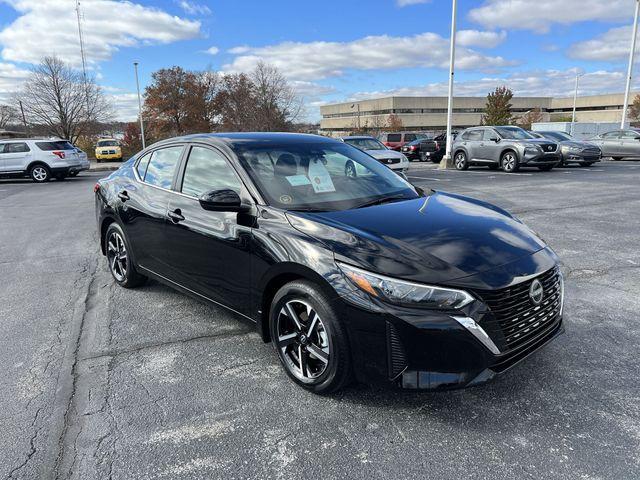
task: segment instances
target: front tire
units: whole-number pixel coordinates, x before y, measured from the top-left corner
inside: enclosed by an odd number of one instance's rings
[[[108,265],[111,273],[116,283],[125,288],[133,288],[141,285],[145,283],[147,277],[139,274],[131,260],[130,250],[125,238],[124,232],[118,224],[114,222],[109,227],[105,235],[105,248]]]
[[[456,169],[461,171],[463,170],[467,170],[469,167],[469,165],[466,154],[464,152],[460,151],[455,154],[454,159],[454,165]]]
[[[349,345],[345,330],[326,295],[317,285],[307,281],[294,281],[283,286],[276,294],[271,305],[269,315],[271,339],[286,374],[298,385],[317,394],[324,394],[336,391],[349,383],[352,369]]]
[[[517,156],[514,152],[508,151],[502,155],[500,164],[502,169],[505,173],[513,173],[518,171],[520,167],[519,162]]]
[[[29,172],[30,177],[34,182],[39,183],[43,183],[48,182],[51,178],[51,173],[48,167],[44,165],[39,164],[32,167]]]

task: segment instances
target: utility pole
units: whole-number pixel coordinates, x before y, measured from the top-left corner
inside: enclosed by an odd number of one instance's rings
[[[629,54],[629,58],[627,80],[624,99],[621,123],[621,129],[625,128],[631,86],[636,45],[638,26],[638,21],[640,9],[640,0],[636,0],[636,4],[634,18],[634,23],[632,31],[631,48]]]
[[[21,100],[19,100],[19,104],[21,112],[22,118],[23,123],[25,131],[25,135],[28,135],[28,129],[27,125],[26,118],[24,111],[23,105]]]
[[[87,111],[86,110],[87,121],[89,121],[90,111],[90,105],[88,85],[86,69],[86,61],[85,56],[83,36],[81,24],[81,20],[80,1],[76,0],[76,8],[78,31],[81,57],[83,76],[84,85],[85,91],[86,107]]]
[[[455,51],[456,29],[457,0],[452,0],[451,34],[450,43],[450,69],[449,74],[448,97],[447,119],[446,142],[446,152],[440,166],[442,168],[446,168],[452,166],[452,160],[451,156],[452,150],[452,124],[453,102],[454,75],[455,69]]]
[[[134,62],[134,66],[135,74],[137,89],[137,93],[139,108],[139,118],[141,134],[142,146],[144,150],[146,147],[143,119],[142,116],[142,108],[139,83],[138,74],[138,62]]]
[[[573,103],[572,118],[570,131],[570,135],[573,136],[574,132],[574,126],[576,119],[576,110],[577,98],[578,92],[579,78],[585,74],[578,74],[577,72],[575,79],[575,86]]]

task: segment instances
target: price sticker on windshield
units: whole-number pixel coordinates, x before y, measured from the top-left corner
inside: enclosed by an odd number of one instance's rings
[[[335,192],[335,188],[330,175],[323,162],[316,160],[311,160],[308,170],[308,176],[315,193],[320,193]]]

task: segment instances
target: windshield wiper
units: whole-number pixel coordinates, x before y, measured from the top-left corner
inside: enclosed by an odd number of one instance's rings
[[[369,201],[355,207],[356,208],[363,208],[382,204],[399,200],[403,200],[408,199],[403,193],[399,195],[395,195],[384,197]]]

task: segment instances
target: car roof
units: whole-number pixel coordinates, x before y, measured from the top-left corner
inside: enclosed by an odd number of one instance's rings
[[[194,134],[170,138],[153,144],[157,146],[167,143],[200,141],[215,144],[221,143],[226,145],[231,148],[248,145],[257,146],[268,146],[269,144],[286,145],[291,145],[303,143],[342,143],[335,139],[312,134],[267,132],[232,132],[228,133],[208,133]]]
[[[37,137],[35,138],[0,138],[0,142],[13,142],[20,141],[18,142],[35,141],[69,141],[64,139],[59,138],[41,137]]]
[[[349,136],[339,137],[343,140],[351,140],[368,139],[377,140],[375,137],[371,136],[366,136],[362,135],[364,136]]]

